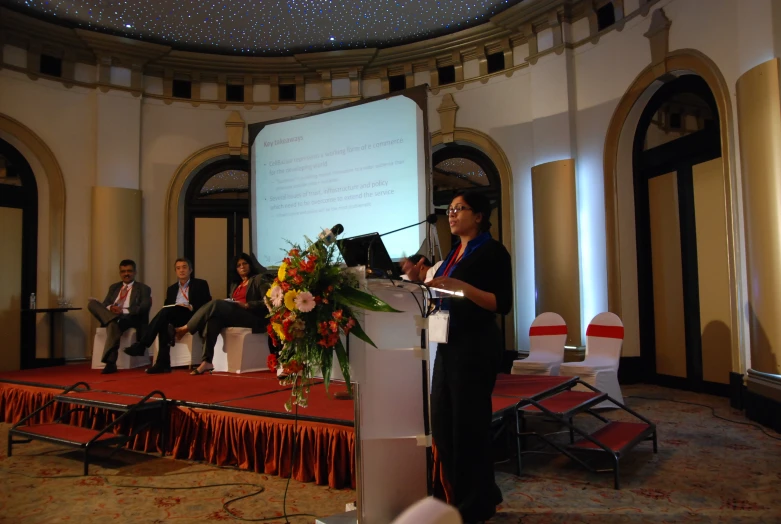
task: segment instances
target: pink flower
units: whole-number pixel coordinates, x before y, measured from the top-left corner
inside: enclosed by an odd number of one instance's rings
[[[274,307],[280,307],[283,301],[284,297],[284,292],[281,286],[274,286],[271,291],[271,300]]]
[[[310,312],[315,306],[315,301],[313,296],[309,291],[305,291],[296,295],[295,302],[297,307],[299,311],[304,312]]]

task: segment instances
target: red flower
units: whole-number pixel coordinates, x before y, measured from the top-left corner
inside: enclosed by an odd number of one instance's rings
[[[341,310],[337,310],[332,313],[332,317],[337,321],[339,321],[342,319],[343,311]]]
[[[278,362],[277,356],[274,354],[270,354],[267,358],[267,366],[270,370],[277,369],[279,363]]]
[[[329,321],[328,325],[331,332],[336,333],[338,332],[338,324],[334,321]]]
[[[303,283],[303,278],[302,276],[297,274],[293,278],[294,283],[297,285],[299,285]]]
[[[297,275],[298,271],[296,268],[290,268],[292,269],[288,269],[287,272],[288,276],[289,276],[293,277]]]
[[[292,248],[288,253],[291,257],[295,257],[300,255],[300,253],[299,249],[295,248]]]
[[[314,260],[308,259],[310,260],[302,261],[300,265],[300,270],[304,272],[310,273],[314,271],[315,267],[315,263]]]
[[[346,335],[349,334],[350,330],[356,325],[356,321],[352,318],[349,318],[343,328],[343,330]]]
[[[295,374],[303,370],[303,365],[294,360],[290,360],[287,364],[283,366],[283,369],[288,375]]]

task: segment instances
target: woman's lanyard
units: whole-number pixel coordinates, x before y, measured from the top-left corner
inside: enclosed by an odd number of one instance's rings
[[[455,268],[460,258],[464,258],[458,256],[463,246],[461,245],[451,258],[445,268],[442,274],[444,276],[449,276]]]

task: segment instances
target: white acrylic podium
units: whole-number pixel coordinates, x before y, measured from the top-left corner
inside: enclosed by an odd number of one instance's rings
[[[430,438],[425,435],[423,373],[428,374],[425,357],[428,352],[421,345],[420,331],[416,327],[415,317],[420,315],[419,303],[424,304],[423,293],[418,286],[405,282],[395,282],[396,287],[385,281],[369,281],[368,290],[402,313],[365,312],[359,316],[361,326],[377,347],[377,349],[353,336],[349,337],[349,354],[352,379],[356,386],[356,413],[357,511],[316,520],[320,523],[333,523],[388,524],[410,506],[427,496],[427,449],[430,445]],[[335,357],[332,375],[335,379],[342,377]],[[424,399],[428,405],[428,394]]]

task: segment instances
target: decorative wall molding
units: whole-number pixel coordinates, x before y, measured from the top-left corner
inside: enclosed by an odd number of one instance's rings
[[[621,278],[621,266],[619,249],[617,175],[619,141],[624,125],[630,125],[627,120],[632,109],[646,90],[659,80],[657,73],[662,68],[666,71],[684,71],[698,75],[707,83],[716,100],[721,125],[720,134],[722,147],[723,171],[727,231],[732,349],[732,372],[746,372],[740,343],[743,326],[739,314],[738,270],[736,262],[739,258],[738,254],[732,196],[736,186],[734,151],[734,134],[735,124],[730,91],[725,79],[714,62],[704,54],[694,49],[682,49],[666,54],[663,65],[649,64],[635,79],[619,102],[610,121],[606,135],[603,162],[605,210],[607,279],[608,295],[608,310],[622,317]]]
[[[212,104],[220,107],[241,106],[248,108],[267,105],[273,109],[285,104],[277,99],[277,85],[296,84],[296,108],[315,103],[321,107],[331,105],[337,98],[330,95],[331,82],[337,78],[350,78],[350,100],[361,99],[361,80],[380,78],[383,94],[389,91],[387,76],[404,74],[406,87],[413,87],[416,72],[430,72],[430,85],[436,89],[446,87],[439,85],[437,67],[453,64],[456,68],[456,82],[446,85],[457,90],[472,82],[486,83],[491,77],[503,74],[509,77],[517,70],[534,64],[543,56],[590,43],[606,32],[624,27],[625,22],[636,16],[644,16],[657,0],[642,0],[638,9],[624,16],[623,0],[614,0],[616,24],[597,33],[593,27],[590,36],[578,42],[567,42],[564,26],[591,15],[595,5],[595,0],[526,0],[493,17],[486,23],[451,34],[419,42],[382,49],[361,49],[299,54],[282,57],[253,57],[202,53],[178,50],[166,45],[156,44],[80,29],[73,29],[43,21],[0,7],[0,43],[28,50],[27,68],[4,64],[0,66],[25,73],[32,79],[44,78],[60,82],[67,87],[89,87],[103,91],[122,90],[131,92],[135,96],[160,97],[144,91],[144,76],[164,78],[164,99],[168,104],[175,100],[185,100],[193,106]],[[41,53],[63,58],[63,77],[41,75],[39,65]],[[245,96],[243,102],[227,102],[224,95],[225,85],[232,78],[243,78]],[[169,86],[174,78],[192,81],[192,99],[175,99]],[[75,81],[74,66],[77,62],[98,66],[94,83]],[[486,54],[504,52],[506,68],[502,71],[488,74],[484,62]],[[110,67],[123,67],[131,70],[131,86],[121,86],[111,83]],[[217,100],[200,100],[200,85],[205,82],[216,82],[221,93]],[[550,28],[554,35],[554,46],[538,51],[536,34]],[[316,101],[304,99],[305,85],[313,83],[320,84],[321,99]],[[478,77],[463,78],[463,64],[471,60],[479,60]],[[272,86],[270,100],[253,100],[254,85]],[[515,66],[514,48],[528,43],[529,55]]]

